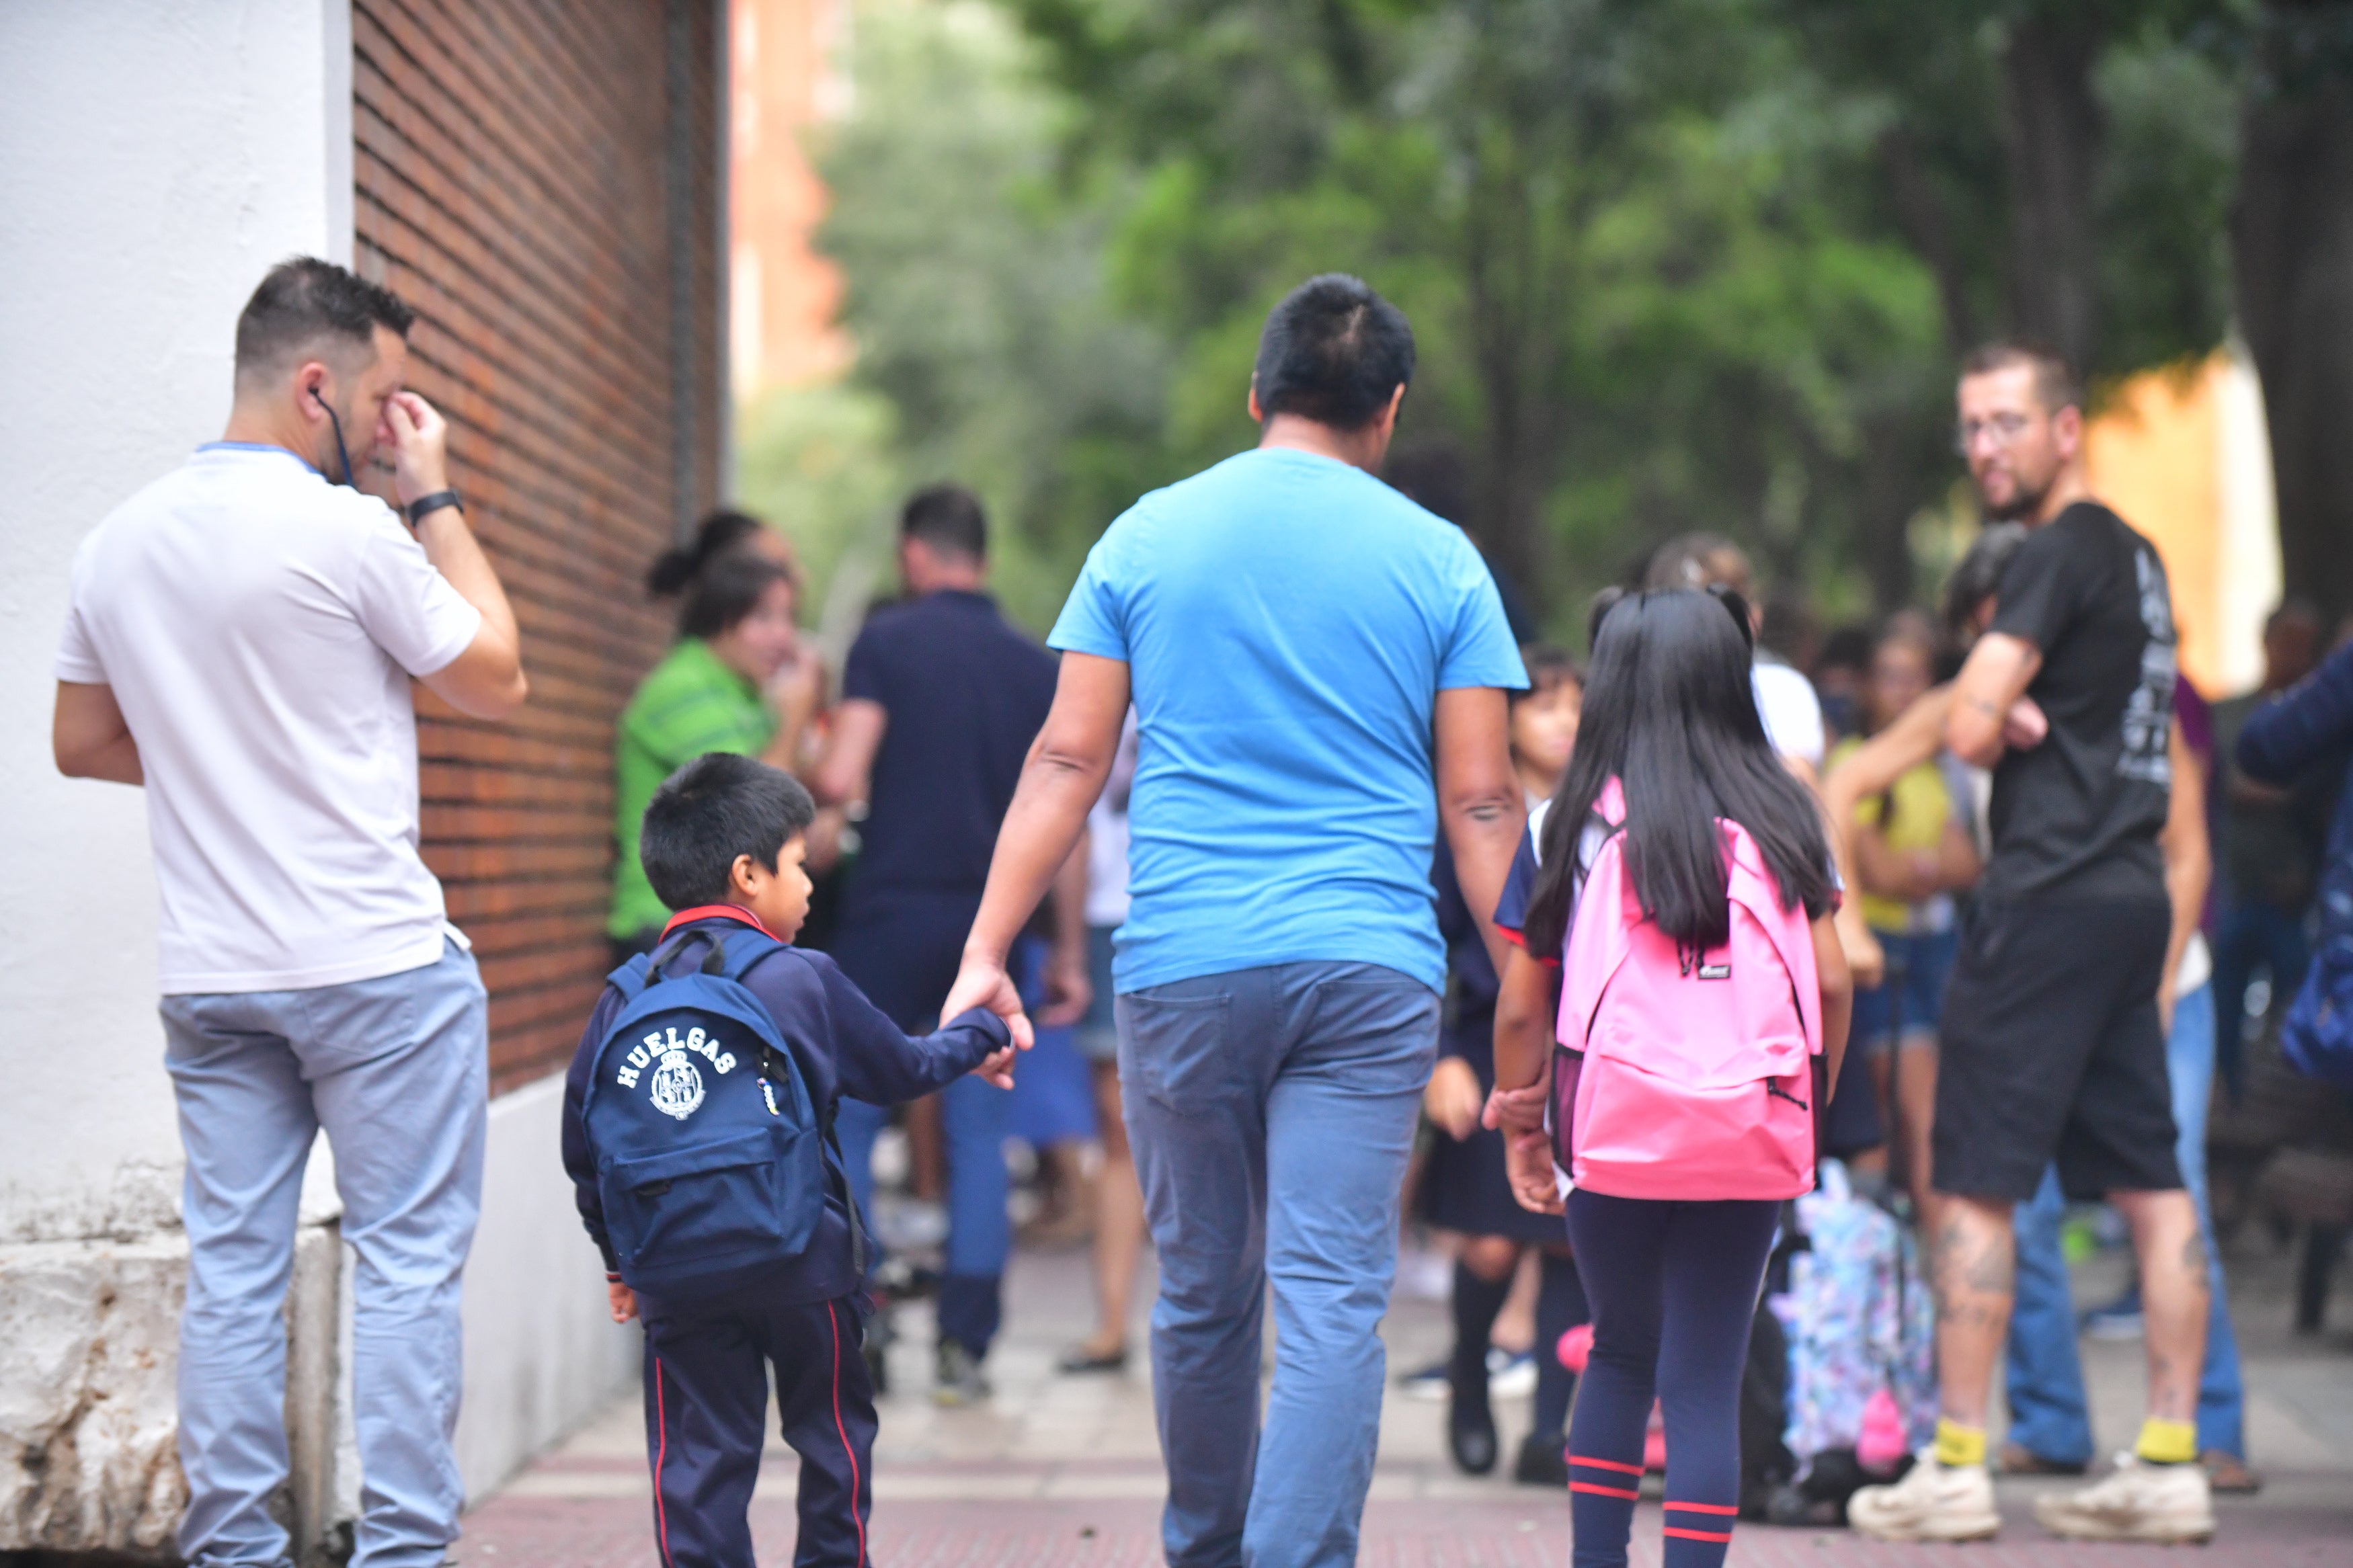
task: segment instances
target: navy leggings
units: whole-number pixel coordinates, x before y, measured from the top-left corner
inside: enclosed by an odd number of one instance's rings
[[[1781,1205],[1769,1201],[1667,1202],[1611,1197],[1579,1190],[1567,1199],[1567,1226],[1593,1316],[1595,1343],[1578,1390],[1568,1441],[1575,1568],[1624,1568],[1641,1476],[1647,1420],[1655,1395],[1662,1407],[1668,1453],[1662,1568],[1720,1568],[1729,1547],[1739,1492],[1738,1403],[1752,1321]]]

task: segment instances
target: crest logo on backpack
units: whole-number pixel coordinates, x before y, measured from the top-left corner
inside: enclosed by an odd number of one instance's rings
[[[649,1083],[649,1098],[656,1109],[681,1121],[690,1117],[703,1102],[705,1092],[701,1073],[682,1048],[665,1051]]]
[[[643,1071],[659,1058],[666,1069],[671,1065],[671,1058],[681,1058],[680,1063],[697,1084],[695,1102],[700,1104],[700,1072],[680,1056],[683,1051],[704,1057],[722,1076],[732,1070],[738,1058],[699,1026],[690,1028],[682,1039],[673,1026],[665,1032],[648,1033],[641,1044],[630,1048],[614,1078],[622,1088],[634,1088]]]

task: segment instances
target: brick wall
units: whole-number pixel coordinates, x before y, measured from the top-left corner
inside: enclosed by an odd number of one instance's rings
[[[459,717],[419,690],[425,858],[446,885],[452,918],[471,935],[490,992],[494,1087],[507,1087],[563,1066],[598,991],[611,853],[611,749],[615,715],[668,640],[664,618],[646,605],[639,584],[646,563],[717,492],[725,408],[720,360],[718,7],[714,0],[632,0],[557,6],[511,0],[359,0],[353,5],[356,267],[417,306],[409,383],[451,418],[453,479],[517,609],[533,696],[517,718],[493,726]]]

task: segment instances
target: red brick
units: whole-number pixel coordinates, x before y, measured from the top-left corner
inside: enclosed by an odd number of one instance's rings
[[[358,0],[353,8],[356,262],[418,307],[411,383],[452,418],[452,475],[515,606],[533,692],[523,712],[496,726],[466,719],[419,695],[425,853],[480,952],[491,996],[493,1075],[502,1088],[562,1065],[601,983],[610,858],[611,742],[617,710],[668,640],[664,617],[643,602],[641,572],[670,538],[678,514],[664,12],[660,0],[552,11],[519,0]],[[698,157],[691,235],[695,500],[704,505],[717,491],[720,396],[715,2],[691,8]]]

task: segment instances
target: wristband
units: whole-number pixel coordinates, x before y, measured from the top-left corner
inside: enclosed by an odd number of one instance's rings
[[[425,517],[445,506],[458,509],[462,513],[462,503],[459,493],[453,489],[444,489],[422,497],[407,505],[405,510],[406,522],[412,530],[419,526]]]

